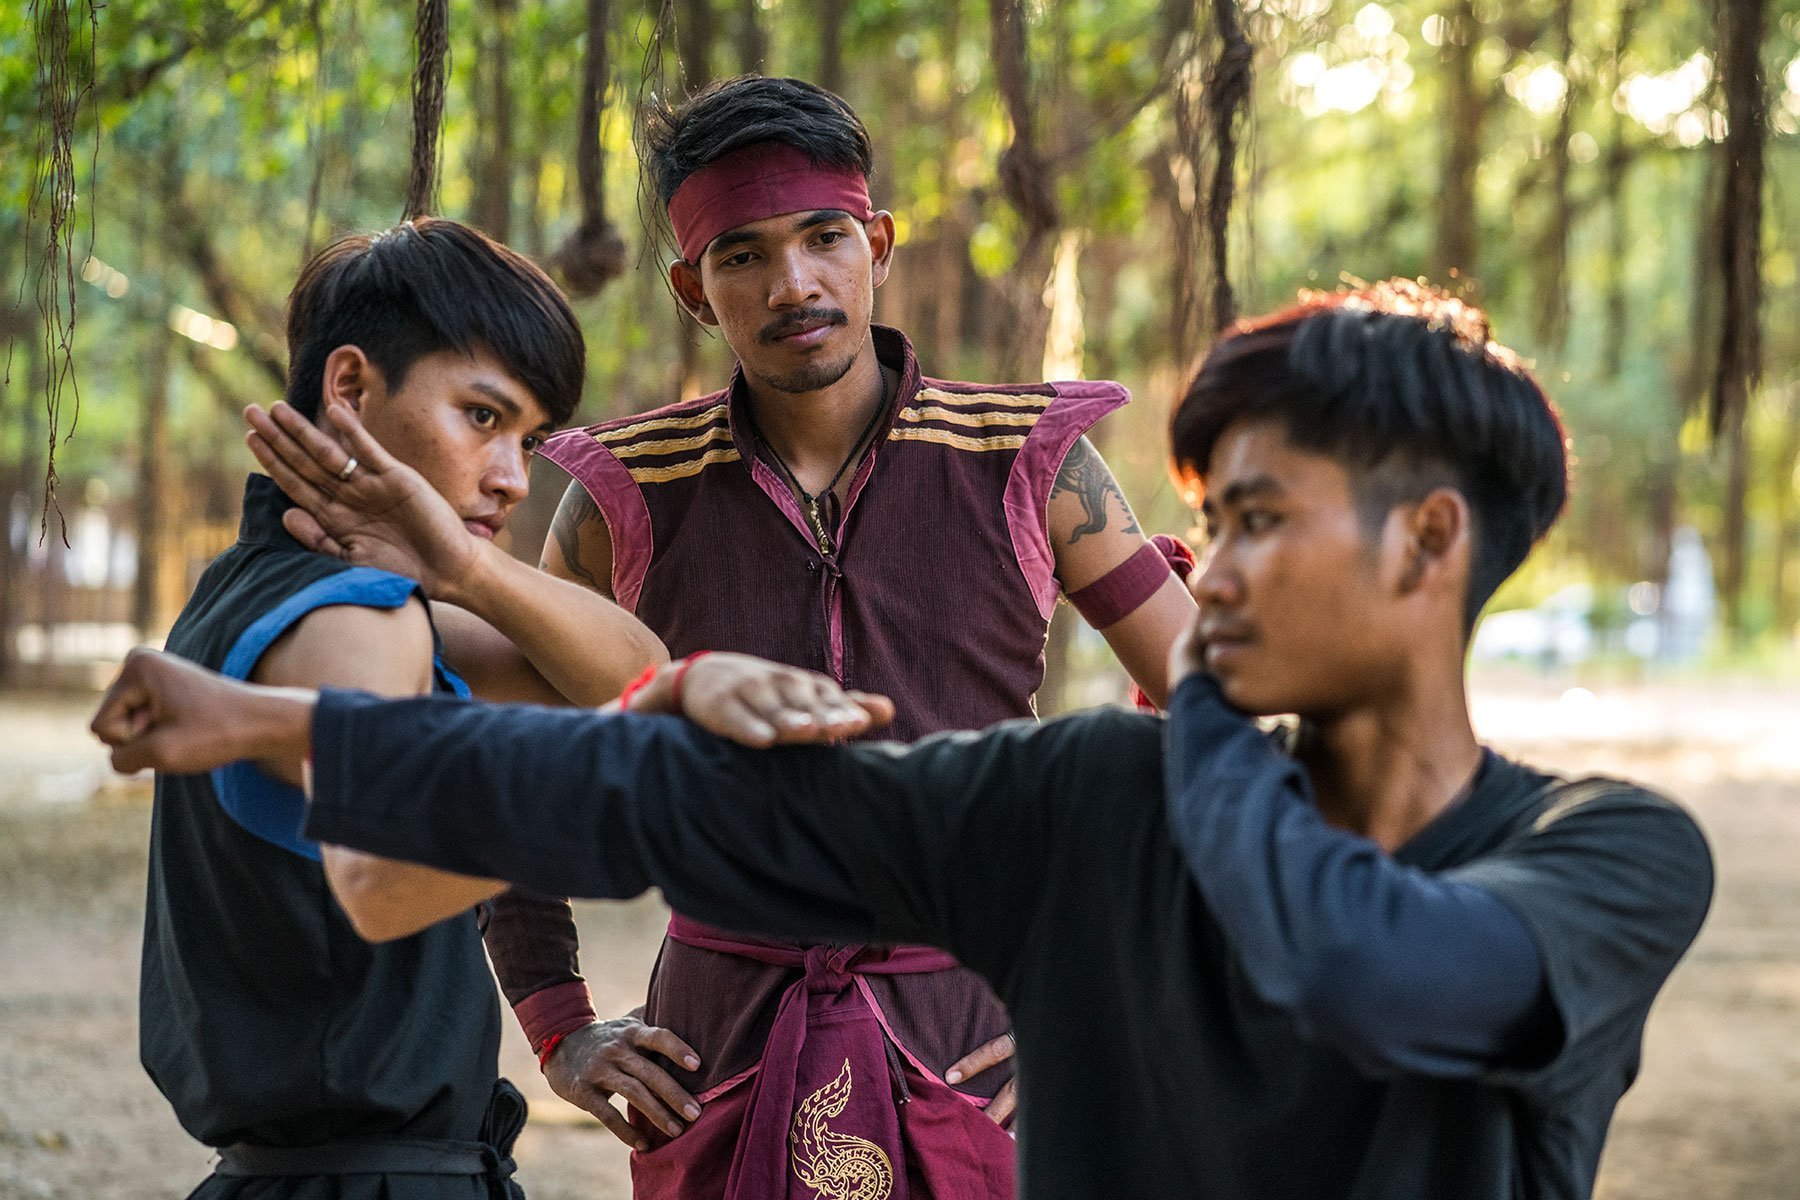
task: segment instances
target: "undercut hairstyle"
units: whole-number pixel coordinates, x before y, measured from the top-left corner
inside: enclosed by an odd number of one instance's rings
[[[779,142],[804,152],[817,166],[859,171],[866,181],[873,178],[873,149],[866,128],[848,104],[837,95],[800,79],[746,75],[712,83],[677,108],[652,100],[643,115],[643,137],[646,170],[663,212],[687,177],[730,152],[758,143]]]
[[[1465,608],[1465,632],[1472,630],[1482,608],[1553,524],[1566,504],[1568,485],[1566,434],[1552,403],[1516,354],[1490,340],[1488,320],[1478,308],[1417,282],[1394,280],[1353,291],[1305,295],[1295,307],[1232,327],[1203,360],[1171,420],[1171,445],[1177,471],[1203,480],[1214,450],[1227,429],[1242,421],[1276,421],[1291,446],[1333,458],[1347,469],[1365,525],[1377,530],[1395,505],[1420,500],[1440,486],[1459,490],[1472,510],[1472,559]]]
[[[306,263],[289,297],[287,327],[289,362],[286,402],[313,421],[320,409],[326,359],[340,346],[357,345],[382,374],[389,389],[400,389],[411,366],[421,357],[446,349],[469,355],[484,349],[540,402],[556,426],[568,422],[579,402],[585,371],[585,339],[565,297],[543,271],[521,255],[468,226],[445,218],[418,218],[381,233],[349,236],[335,242]]]

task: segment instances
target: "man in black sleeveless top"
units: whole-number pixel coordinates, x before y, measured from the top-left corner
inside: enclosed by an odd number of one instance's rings
[[[420,581],[381,568],[409,563],[369,540],[341,558],[307,550],[316,532],[269,476],[249,477],[239,540],[209,566],[169,635],[168,651],[236,678],[289,686],[345,685],[393,696],[478,691],[495,697],[600,702],[663,652],[649,631],[604,599],[518,564],[491,542],[526,491],[527,465],[541,439],[575,410],[583,377],[584,341],[566,302],[538,268],[468,227],[424,219],[373,237],[350,237],[321,252],[304,270],[290,298],[288,404],[252,418],[318,433],[309,419],[356,413],[397,457],[374,451],[342,474],[381,477],[399,498],[431,490],[448,500],[474,548],[465,587],[437,590],[463,607],[426,606]],[[334,853],[302,835],[303,800],[292,765],[240,762],[209,774],[157,776],[140,1005],[141,1060],[189,1133],[220,1152],[217,1167],[195,1196],[439,1198],[512,1196],[510,1144],[524,1118],[523,1101],[497,1074],[498,1011],[471,899],[457,917],[385,945],[365,942],[328,891],[324,868]],[[536,672],[522,651],[540,631],[559,646],[549,674]],[[365,871],[368,895],[405,884],[406,871]],[[267,459],[269,443],[252,434],[252,446]]]

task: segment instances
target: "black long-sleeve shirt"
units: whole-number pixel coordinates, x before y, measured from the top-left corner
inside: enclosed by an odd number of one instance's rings
[[[1210,1197],[1587,1196],[1612,1108],[1633,1074],[1648,1003],[1697,930],[1711,893],[1710,857],[1693,822],[1673,804],[1615,780],[1560,782],[1490,755],[1471,794],[1391,856],[1320,821],[1298,768],[1197,678],[1179,688],[1166,721],[1116,711],[931,738],[916,745],[746,751],[673,719],[326,696],[315,721],[312,837],[560,894],[622,898],[659,886],[678,909],[720,926],[810,939],[919,941],[944,946],[992,982],[1013,1013],[1020,1040],[1023,1181],[1031,1198],[1194,1194]]]

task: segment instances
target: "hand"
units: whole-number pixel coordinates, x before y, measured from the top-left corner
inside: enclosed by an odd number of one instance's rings
[[[1199,623],[1197,618],[1186,626],[1171,642],[1169,653],[1168,680],[1168,690],[1171,695],[1183,680],[1191,673],[1205,671],[1205,641],[1198,635]]]
[[[677,713],[673,680],[682,671],[679,712],[710,732],[752,747],[839,741],[885,725],[894,717],[894,703],[884,696],[846,690],[826,676],[741,654],[718,652],[685,664],[677,663],[663,667],[649,685],[633,694],[630,711]]]
[[[618,1095],[672,1138],[686,1129],[677,1112],[690,1121],[700,1117],[700,1103],[646,1054],[655,1052],[694,1071],[701,1063],[696,1053],[669,1030],[648,1026],[631,1016],[595,1023],[564,1036],[543,1069],[547,1081],[558,1096],[598,1118],[620,1140],[640,1151],[650,1148],[646,1139],[610,1101]]]
[[[113,769],[124,774],[148,769],[177,775],[205,772],[243,758],[303,760],[309,748],[311,716],[317,693],[298,689],[267,688],[235,681],[166,653],[139,648],[130,652],[90,724],[92,733],[111,748]]]
[[[355,564],[377,567],[417,580],[431,598],[455,602],[455,588],[466,579],[478,563],[483,541],[466,527],[457,512],[418,472],[391,456],[369,432],[349,405],[334,401],[324,410],[329,432],[306,420],[283,401],[266,411],[251,405],[243,414],[251,428],[245,440],[260,464],[297,507],[282,518],[289,533],[308,548]],[[357,464],[347,481],[340,475],[353,456]]]
[[[952,1065],[945,1074],[946,1082],[953,1085],[964,1081],[1014,1057],[1017,1045],[1012,1034],[1006,1033],[981,1046]],[[1004,1125],[1014,1114],[1017,1102],[1016,1075],[1004,1084],[984,1111],[996,1124]]]

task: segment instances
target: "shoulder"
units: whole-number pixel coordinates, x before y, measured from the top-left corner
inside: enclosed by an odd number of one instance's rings
[[[273,686],[357,688],[386,693],[409,693],[429,690],[435,651],[434,629],[422,599],[415,589],[396,605],[388,606],[347,600],[312,608],[282,631],[259,657],[250,677],[256,682]]]
[[[581,480],[603,502],[622,489],[686,478],[713,464],[740,459],[732,437],[726,392],[719,393],[558,434],[545,445],[543,455]]]

